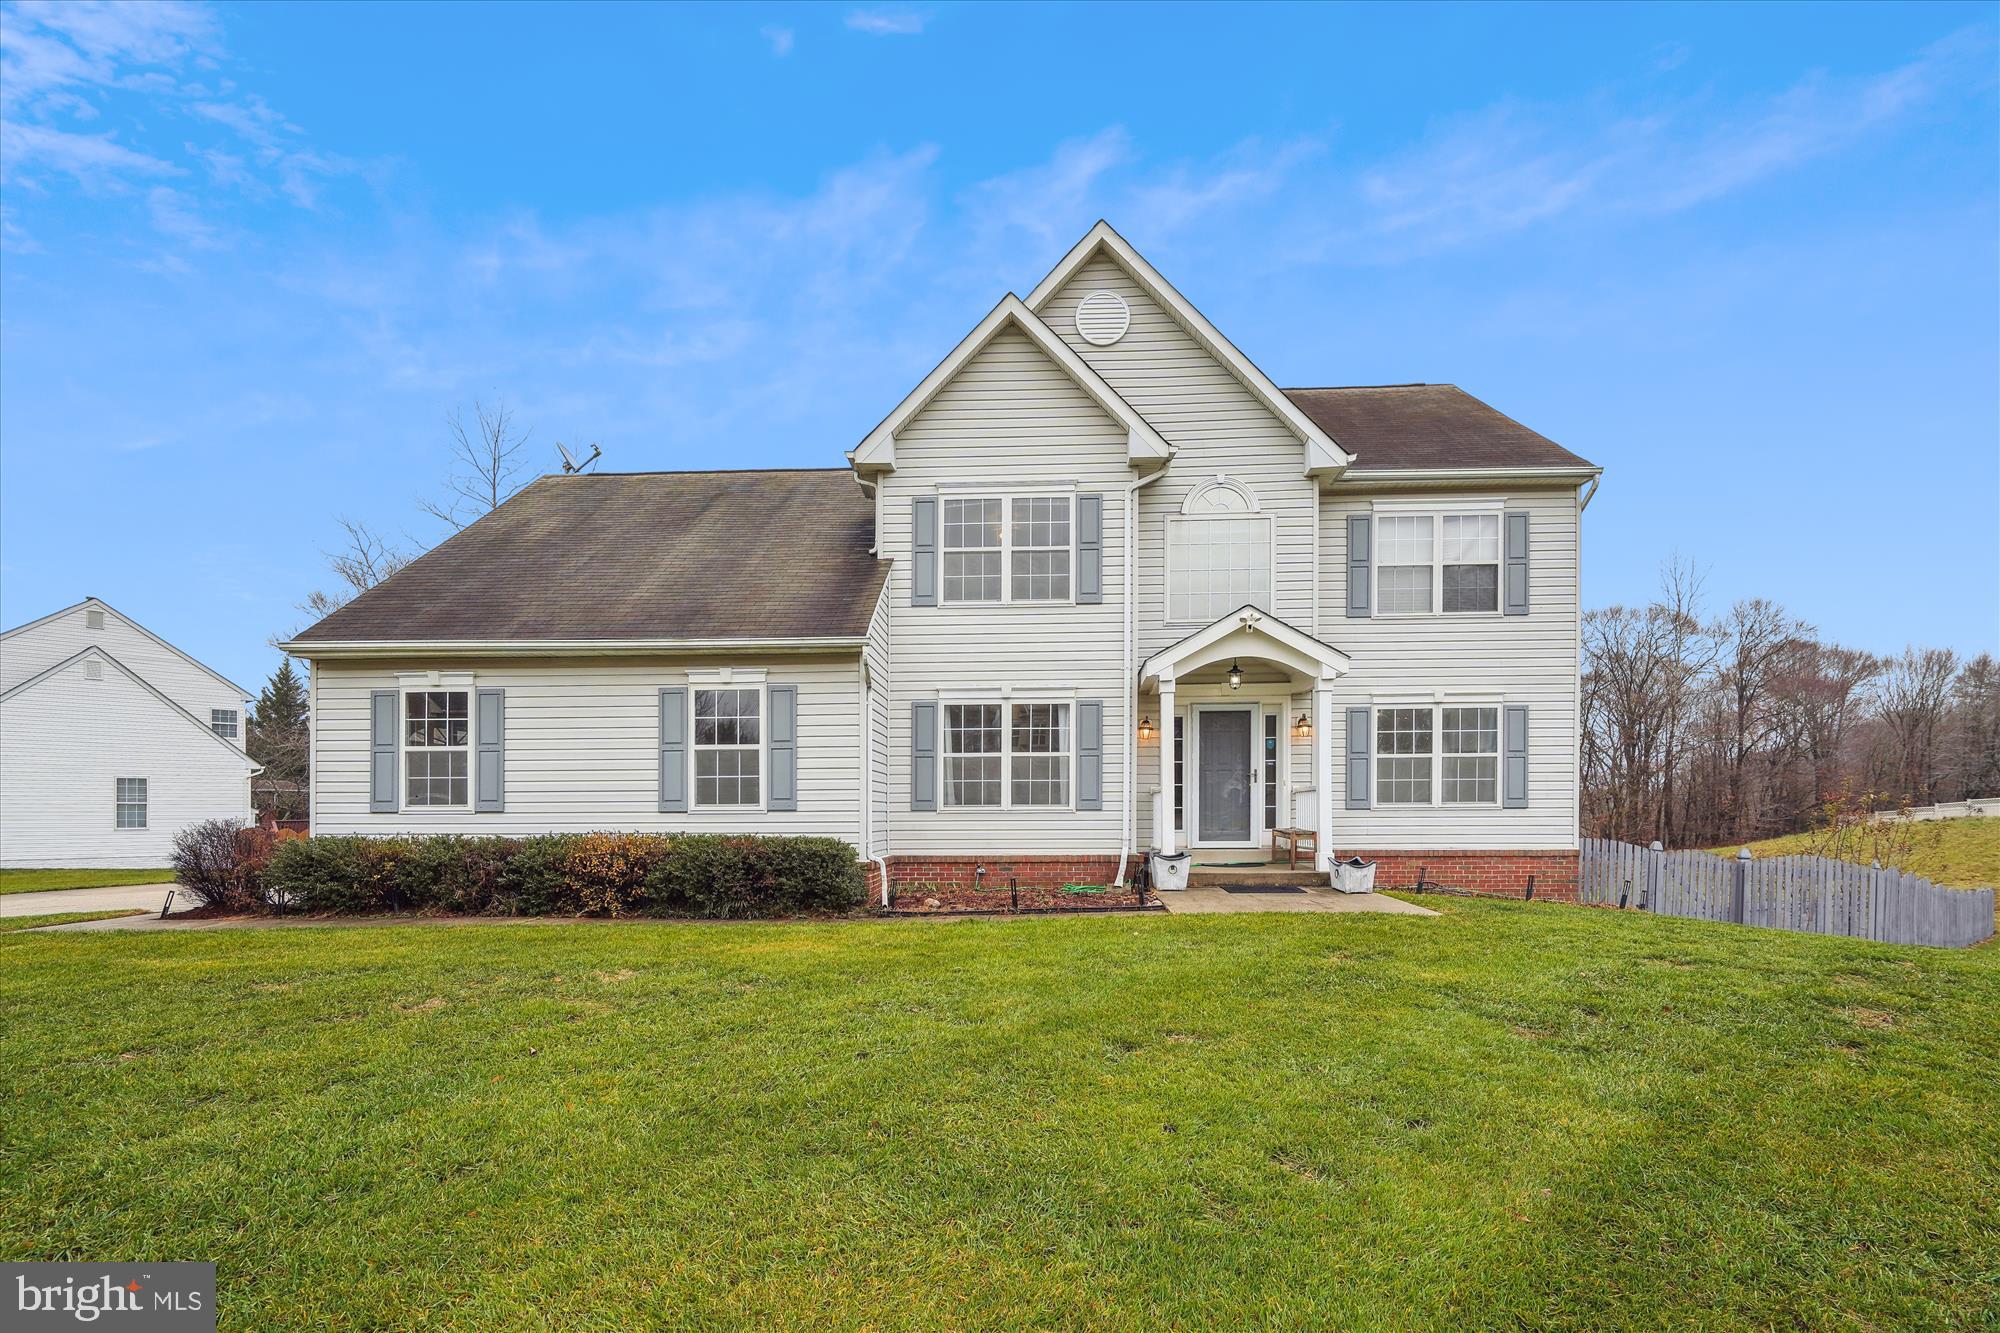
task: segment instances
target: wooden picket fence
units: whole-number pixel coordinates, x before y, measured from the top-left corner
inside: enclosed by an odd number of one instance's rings
[[[1594,905],[1621,906],[1667,915],[1908,944],[1969,948],[1993,936],[1995,924],[1995,889],[1952,889],[1892,868],[1876,868],[1820,857],[1728,858],[1701,851],[1666,851],[1607,840],[1583,839],[1578,902]]]

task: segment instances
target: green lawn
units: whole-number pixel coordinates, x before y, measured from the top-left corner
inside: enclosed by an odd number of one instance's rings
[[[0,1259],[184,1257],[218,1262],[223,1327],[622,1328],[648,1324],[810,1327],[1866,1327],[1978,1325],[2000,1301],[2000,950],[1927,950],[1558,906],[1429,898],[1443,918],[1290,915],[801,925],[494,924],[0,937]]]
[[[1918,835],[1925,843],[1895,862],[1899,868],[1949,886],[1963,888],[2000,887],[2000,817],[1982,816],[1927,822],[1918,826]],[[1810,853],[1810,834],[1795,834],[1748,844],[1754,858]],[[1739,844],[1717,849],[1723,855],[1735,855]]]
[[[175,877],[171,868],[125,869],[52,869],[0,869],[0,895],[37,891],[171,883]]]
[[[97,920],[143,914],[137,909],[116,909],[97,911],[35,914],[15,917],[0,917],[0,934],[53,925]]]

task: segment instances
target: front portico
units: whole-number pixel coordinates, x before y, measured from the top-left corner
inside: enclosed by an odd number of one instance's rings
[[[1159,784],[1153,821],[1155,846],[1167,854],[1181,850],[1174,815],[1174,794],[1180,787],[1188,846],[1195,848],[1251,848],[1261,846],[1274,819],[1292,823],[1295,797],[1310,792],[1313,827],[1321,831],[1315,868],[1327,869],[1333,783],[1331,771],[1332,687],[1351,664],[1346,654],[1258,608],[1245,605],[1151,657],[1141,666],[1137,683],[1143,709],[1146,695],[1156,695],[1160,720]],[[1303,773],[1294,771],[1294,700],[1310,694],[1304,714],[1311,738]],[[1180,781],[1176,782],[1176,722],[1181,722]]]

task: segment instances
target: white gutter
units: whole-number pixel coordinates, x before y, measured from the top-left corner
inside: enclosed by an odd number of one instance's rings
[[[1548,481],[1568,479],[1596,479],[1603,470],[1590,464],[1541,467],[1445,468],[1386,468],[1380,469],[1350,468],[1336,480],[1336,487],[1357,486],[1370,483],[1484,481],[1519,479],[1523,481]]]
[[[1596,493],[1601,482],[1601,475],[1595,475],[1590,480],[1588,490],[1583,494],[1578,507],[1579,514],[1586,509]]]
[[[1172,457],[1149,475],[1126,484],[1123,511],[1124,539],[1123,628],[1123,689],[1127,691],[1128,707],[1136,706],[1138,693],[1135,671],[1134,579],[1137,529],[1136,491],[1165,475]],[[1122,887],[1127,863],[1136,840],[1136,808],[1132,798],[1135,785],[1136,753],[1135,728],[1128,715],[1124,726],[1123,811],[1121,826],[1121,852],[1115,884]],[[1161,744],[1170,744],[1171,719],[1162,719]]]
[[[293,639],[276,645],[283,651],[306,660],[340,657],[374,657],[412,655],[608,655],[724,651],[792,652],[853,649],[865,646],[865,636],[832,637],[699,639],[565,640],[532,640],[317,641]]]

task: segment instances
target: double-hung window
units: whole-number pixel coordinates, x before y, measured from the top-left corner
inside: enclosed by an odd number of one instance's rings
[[[1028,808],[1070,806],[1073,763],[1072,706],[1067,702],[1025,702],[1021,703],[948,703],[943,706],[943,769],[944,803],[950,807]]]
[[[211,709],[211,729],[216,735],[233,740],[237,735],[238,723],[238,711],[231,709]]]
[[[762,711],[763,690],[754,688],[698,688],[694,690],[694,805],[707,808],[758,807],[761,801]]]
[[[1499,611],[1501,547],[1501,515],[1497,512],[1427,514],[1377,514],[1376,595],[1381,615],[1490,613]]]
[[[465,690],[412,690],[404,693],[404,762],[405,804],[410,807],[463,808],[469,805],[470,738],[470,692]]]
[[[147,828],[148,792],[148,779],[141,777],[122,777],[115,780],[115,827],[120,830],[129,829],[142,830]]]
[[[1375,714],[1375,802],[1382,806],[1417,805],[1494,805],[1499,799],[1499,707],[1493,706],[1378,707]]]
[[[944,603],[1065,602],[1072,597],[1073,540],[1071,495],[1028,495],[1011,497],[944,498],[941,502],[942,593]]]

